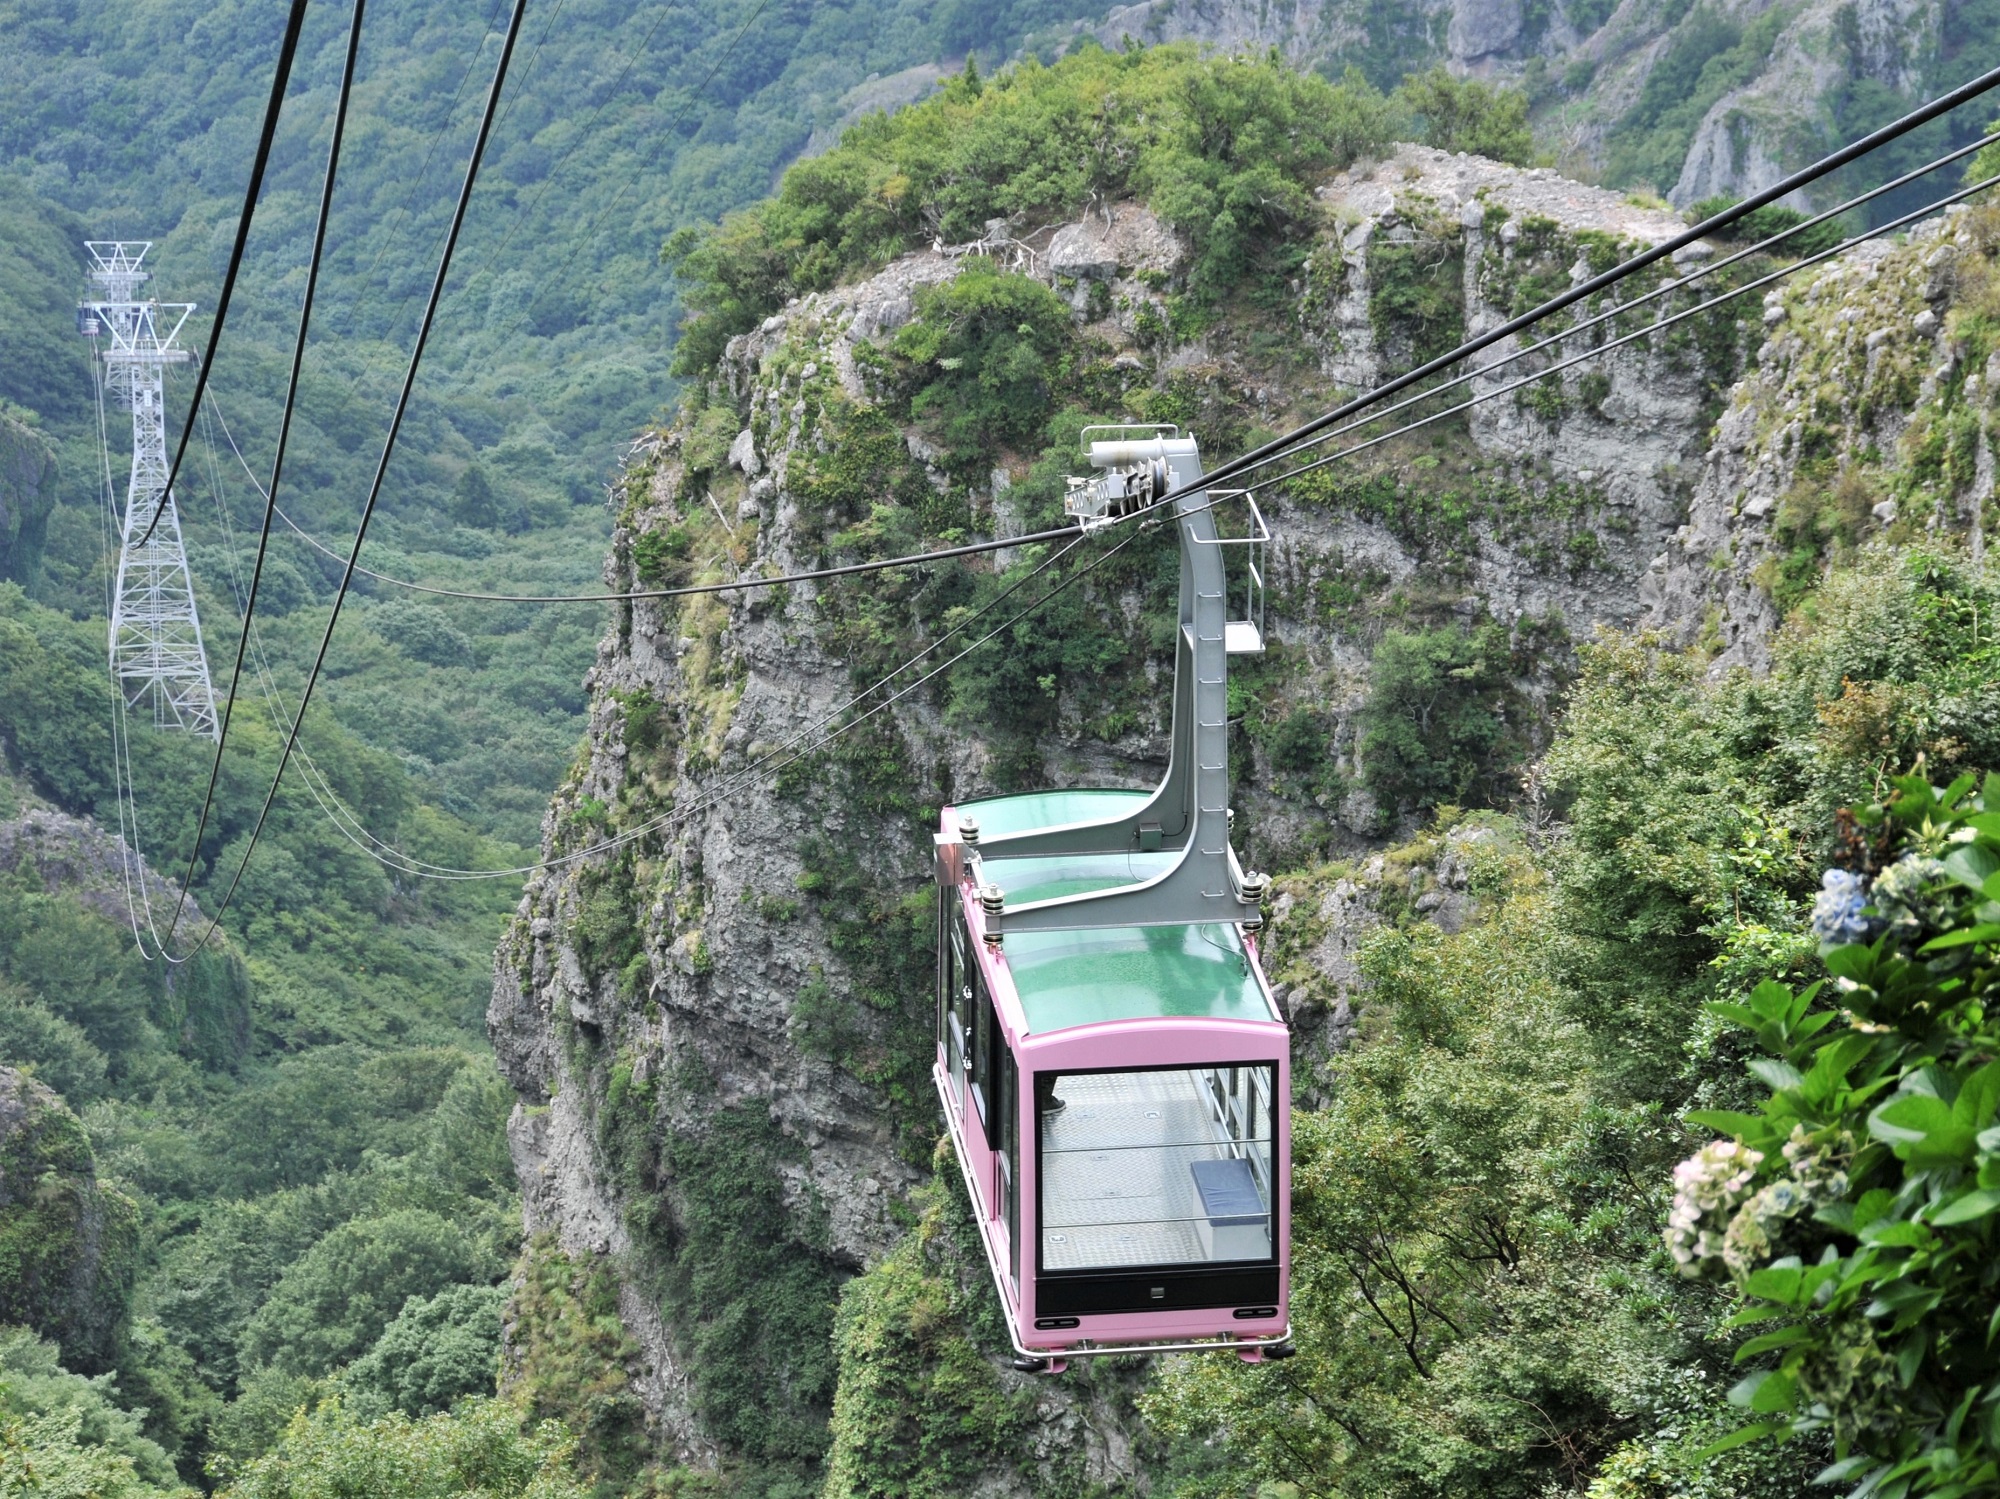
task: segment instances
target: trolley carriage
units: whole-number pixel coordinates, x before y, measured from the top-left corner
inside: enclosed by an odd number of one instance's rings
[[[1226,655],[1262,647],[1255,554],[1250,557],[1248,619],[1228,621],[1221,548],[1194,441],[1168,428],[1147,439],[1093,443],[1100,480],[1073,491],[1070,507],[1088,525],[1171,499],[1182,538],[1181,632],[1169,773],[1156,791],[1062,791],[991,799],[944,809],[936,842],[939,900],[936,1081],[1021,1366],[1059,1371],[1069,1358],[1121,1352],[1229,1350],[1251,1361],[1288,1355],[1289,1035],[1258,962],[1256,938],[1266,881],[1241,870],[1227,840]],[[1264,538],[1253,508],[1252,546]]]

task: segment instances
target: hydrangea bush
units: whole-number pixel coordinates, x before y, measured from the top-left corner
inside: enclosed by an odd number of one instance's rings
[[[1843,819],[1843,866],[1826,872],[1812,918],[1828,978],[1799,992],[1771,981],[1717,1012],[1753,1032],[1760,1053],[1748,1066],[1770,1093],[1758,1113],[1703,1111],[1690,1119],[1726,1134],[1677,1168],[1666,1242],[1682,1274],[1731,1281],[1744,1301],[1732,1324],[1752,1332],[1737,1358],[1756,1367],[1731,1395],[1757,1418],[1711,1449],[1810,1432],[1830,1433],[1837,1457],[1821,1481],[1854,1484],[1855,1499],[1992,1495],[2000,1488],[2000,1004],[2000,774],[1935,788],[1919,776],[1897,779],[1887,802]]]

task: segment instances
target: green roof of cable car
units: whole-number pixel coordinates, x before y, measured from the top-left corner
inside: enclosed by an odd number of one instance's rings
[[[1152,792],[1141,790],[1084,789],[1023,794],[957,804],[958,811],[973,813],[979,821],[981,840],[1031,829],[1110,818],[1130,810],[1133,803],[1149,797]]]
[[[1256,980],[1234,927],[1220,925],[1131,927],[1052,933],[1013,933],[1005,939],[1006,960],[1032,1035],[1105,1021],[1161,1017],[1202,1017],[1264,1021],[1277,1019]]]
[[[1256,979],[1235,926],[1225,924],[1109,928],[1045,933],[1012,932],[1005,939],[1005,958],[1032,1035],[1106,1021],[1163,1017],[1204,1017],[1266,1021],[1278,1019]],[[1173,855],[1135,853],[1127,855],[1069,855],[990,861],[984,868],[1013,904],[1129,884],[1163,872]],[[1148,793],[1085,791],[998,798],[976,804],[982,836],[1112,816]]]

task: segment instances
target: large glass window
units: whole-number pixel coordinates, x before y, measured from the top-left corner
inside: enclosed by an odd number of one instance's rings
[[[955,903],[955,891],[942,888],[939,892],[936,927],[937,962],[936,985],[936,1033],[938,1044],[949,1056],[949,1028],[950,1000],[956,981],[954,958],[953,907]]]
[[[1201,1068],[1079,1073],[1036,1073],[1035,1096],[1040,1186],[1040,1260],[1044,1272],[1268,1260],[1273,1257],[1273,1063]]]
[[[967,936],[962,913],[953,908],[947,920],[948,948],[942,963],[943,981],[940,1016],[948,1070],[955,1086],[968,1070],[970,1065],[970,1035],[973,995]]]
[[[993,1148],[996,1118],[993,1107],[996,1064],[995,1045],[997,1028],[990,999],[983,978],[975,971],[972,977],[973,982],[970,1048],[971,1052],[970,1093],[978,1116],[986,1130],[988,1147]]]

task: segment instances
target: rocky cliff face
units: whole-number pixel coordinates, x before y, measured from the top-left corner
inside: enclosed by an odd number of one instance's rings
[[[1552,5],[1510,0],[1421,0],[1391,7],[1352,0],[1300,0],[1278,5],[1241,0],[1140,0],[1111,10],[1101,22],[1078,24],[1104,44],[1192,40],[1226,50],[1277,48],[1293,62],[1338,70],[1354,63],[1386,89],[1406,73],[1441,61],[1453,70],[1525,85],[1534,99],[1538,139],[1569,171],[1624,184],[1644,183],[1682,207],[1719,193],[1745,197],[1916,101],[1970,77],[1980,23],[1969,8],[1925,0],[1816,0],[1789,5],[1770,0],[1714,0],[1690,7],[1653,0],[1560,0]]]
[[[588,737],[544,824],[551,869],[533,879],[496,961],[490,1032],[521,1101],[510,1131],[538,1254],[604,1278],[633,1343],[615,1356],[652,1448],[694,1467],[804,1472],[834,1442],[836,1471],[884,1431],[864,1351],[895,1332],[958,1399],[987,1401],[1002,1444],[958,1454],[985,1493],[1034,1491],[1057,1474],[1115,1484],[1137,1469],[1116,1379],[1027,1386],[912,1307],[978,1302],[977,1266],[952,1257],[950,1186],[931,1183],[928,825],[942,801],[1024,783],[1150,785],[1165,765],[1165,685],[1137,620],[1152,603],[1130,580],[1087,593],[1089,627],[1130,647],[1100,672],[1059,671],[990,721],[947,720],[945,696],[920,687],[829,744],[816,737],[855,690],[946,631],[964,579],[877,578],[630,606],[599,648]],[[1132,415],[1178,414],[1221,456],[1254,426],[1276,428],[1679,227],[1674,218],[1553,176],[1409,147],[1324,188],[1325,225],[1279,324],[1242,316],[1176,335],[1180,245],[1140,206],[1115,205],[1073,225],[991,226],[985,243],[908,256],[863,282],[800,300],[732,344],[704,402],[631,455],[606,580],[617,587],[813,567],[831,544],[893,546],[898,517],[949,501],[990,536],[1024,532],[1048,465],[1010,453],[970,481],[893,399],[883,346],[975,252],[1003,261],[1064,297],[1093,379]],[[1366,863],[1404,814],[1377,794],[1361,730],[1374,654],[1386,628],[1482,635],[1498,654],[1492,706],[1523,753],[1536,743],[1574,638],[1647,619],[1693,632],[1716,596],[1655,559],[1686,526],[1696,475],[1717,496],[1733,482],[1707,437],[1764,312],[1756,303],[1548,379],[1272,492],[1271,653],[1241,671],[1237,823],[1256,864],[1301,873],[1282,887],[1274,936],[1305,1059],[1341,1041],[1354,1015],[1341,963],[1388,890],[1443,920],[1463,904],[1462,860],[1442,846],[1415,868]],[[1347,885],[1309,873],[1332,852],[1363,857]],[[866,1271],[870,1288],[832,1310],[840,1285]],[[516,1368],[545,1357],[520,1332]]]
[[[0,1068],[0,1315],[10,1324],[25,1325],[60,1345],[66,1367],[91,1374],[109,1367],[132,1288],[138,1252],[138,1211],[131,1199],[97,1179],[94,1156],[82,1123],[52,1090],[14,1068]]]
[[[1961,536],[1974,556],[1983,556],[1995,484],[1991,429],[1999,366],[1986,351],[1985,310],[1991,296],[1991,258],[1999,231],[1990,208],[1962,208],[1918,226],[1902,243],[1870,242],[1825,268],[1771,290],[1761,308],[1766,333],[1753,374],[1733,391],[1695,485],[1689,517],[1653,564],[1643,590],[1649,619],[1710,650],[1718,667],[1763,664],[1766,645],[1783,612],[1810,590],[1828,553],[1885,532],[1894,540]]]
[[[0,411],[0,578],[30,583],[39,567],[48,521],[55,504],[56,461],[53,446],[40,431]]]

